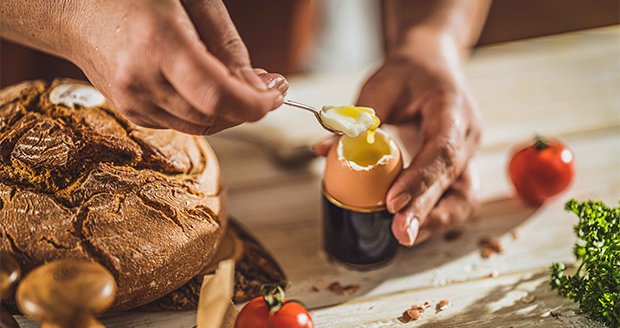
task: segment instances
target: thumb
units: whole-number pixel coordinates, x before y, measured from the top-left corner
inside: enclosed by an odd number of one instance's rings
[[[248,51],[231,19],[229,14],[225,6],[221,0],[183,0],[185,8],[193,22],[198,33],[201,39],[205,44],[209,52],[219,59],[229,70],[234,76],[261,91],[268,91],[267,87],[252,68]]]
[[[403,83],[399,80],[398,73],[393,71],[390,67],[384,66],[375,73],[366,81],[361,89],[356,105],[369,107],[373,108],[378,116],[384,121],[388,118],[390,111],[397,101],[403,88]]]

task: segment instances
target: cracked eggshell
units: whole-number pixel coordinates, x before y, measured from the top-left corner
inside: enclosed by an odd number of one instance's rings
[[[391,185],[402,169],[403,165],[401,153],[396,143],[385,131],[378,129],[376,141],[374,145],[359,143],[349,143],[352,139],[348,137],[342,137],[330,149],[327,156],[323,183],[325,190],[331,197],[347,206],[366,209],[384,206],[387,193]],[[360,145],[364,147],[361,151],[365,154],[371,153],[374,149],[365,147],[372,147],[383,146],[385,151],[383,155],[376,156],[377,162],[372,165],[360,165],[346,158],[345,154],[350,153],[351,147]],[[357,137],[365,140],[366,136],[364,134]],[[359,149],[352,149],[359,152]]]

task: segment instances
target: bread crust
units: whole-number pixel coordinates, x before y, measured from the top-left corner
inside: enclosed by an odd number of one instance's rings
[[[125,310],[145,304],[161,297],[184,285],[204,269],[212,258],[227,221],[217,159],[204,138],[166,130],[154,130],[141,128],[128,122],[107,102],[86,108],[78,104],[53,103],[49,94],[60,85],[88,85],[83,82],[63,79],[54,81],[50,84],[40,81],[26,82],[0,90],[0,248],[13,254],[26,273],[42,263],[62,258],[86,258],[101,263],[115,276],[119,292],[111,310]]]

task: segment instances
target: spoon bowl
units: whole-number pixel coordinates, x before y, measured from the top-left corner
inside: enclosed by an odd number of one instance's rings
[[[341,131],[332,129],[324,123],[321,116],[321,111],[322,113],[323,109],[319,110],[311,106],[305,104],[290,100],[285,99],[283,103],[289,106],[301,109],[308,111],[314,114],[315,117],[321,126],[326,130],[337,135],[343,135],[345,134]]]

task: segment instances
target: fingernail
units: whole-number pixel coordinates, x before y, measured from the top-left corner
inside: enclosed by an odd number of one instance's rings
[[[400,211],[401,210],[409,204],[412,199],[411,195],[409,193],[405,192],[400,194],[393,200],[388,204],[388,208],[389,212],[393,214]]]
[[[406,227],[406,231],[408,238],[408,240],[404,241],[400,241],[403,245],[407,246],[411,246],[414,244],[418,234],[419,230],[420,223],[418,219],[412,214],[408,214],[408,216],[407,220],[408,224]]]
[[[268,88],[279,91],[282,95],[286,95],[289,86],[287,80],[282,75],[275,73],[263,73],[258,76]]]
[[[246,67],[241,69],[241,73],[246,81],[247,82],[252,86],[258,90],[260,91],[264,91],[268,90],[268,88],[262,80],[251,68]]]

